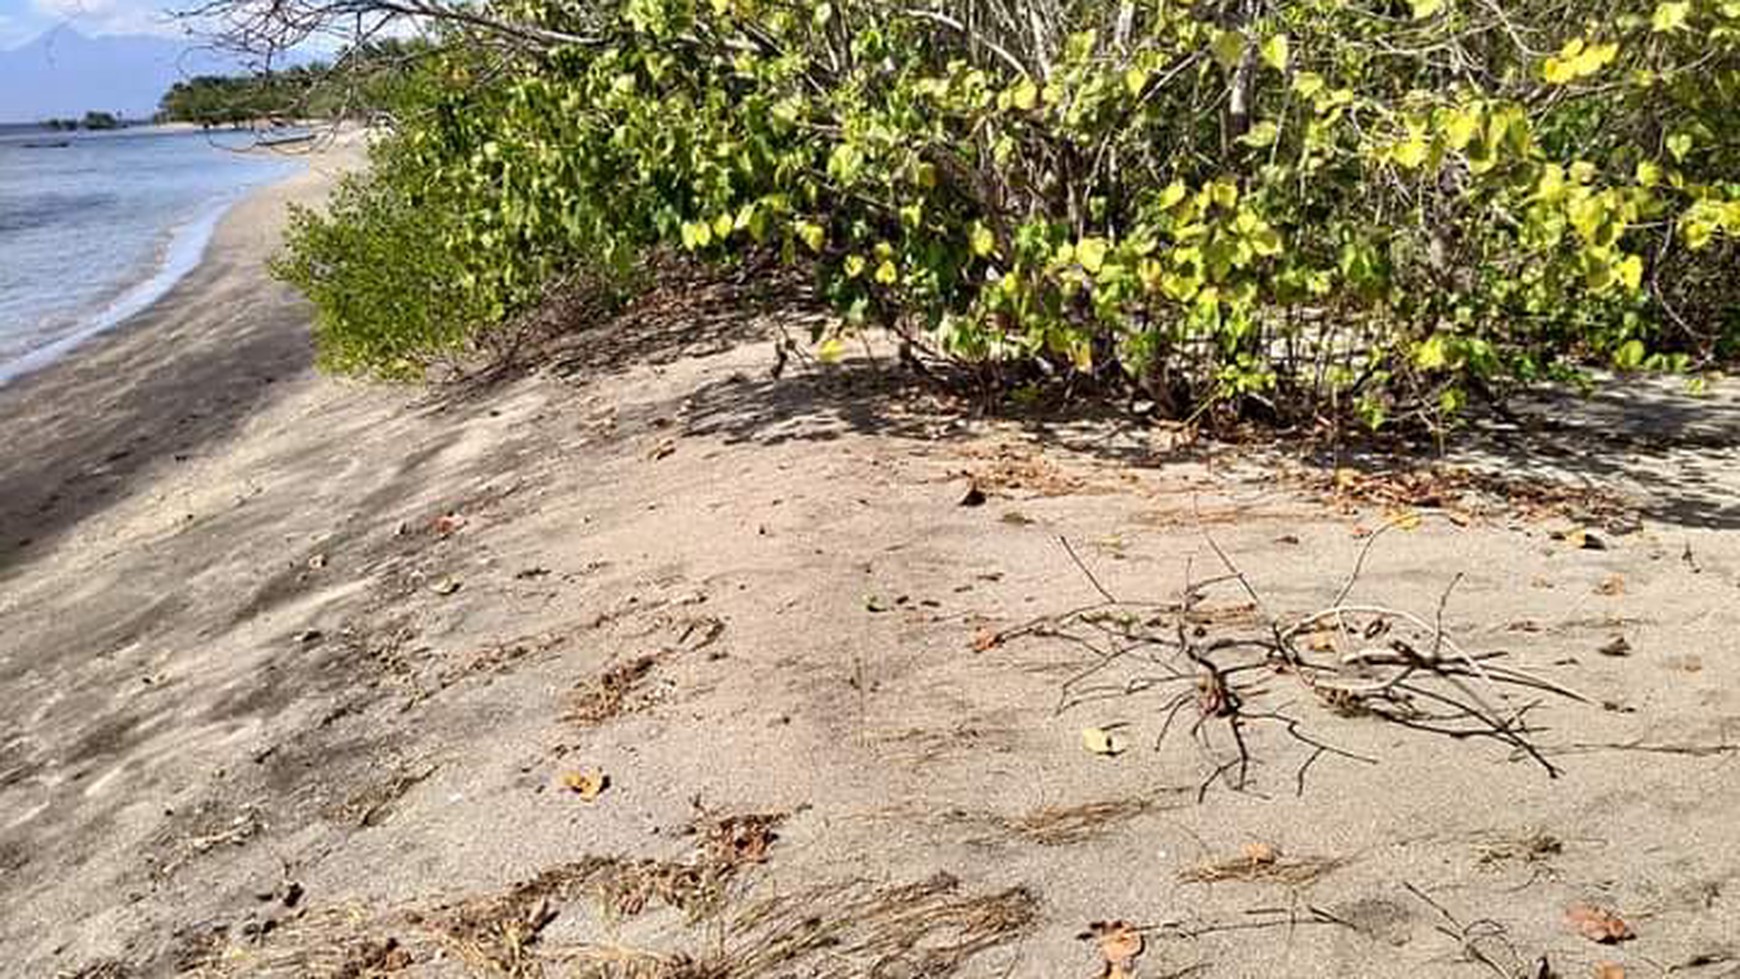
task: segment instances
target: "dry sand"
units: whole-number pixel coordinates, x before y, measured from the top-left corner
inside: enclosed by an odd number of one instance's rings
[[[309,371],[304,306],[259,276],[285,198],[319,193],[311,178],[259,195],[224,222],[209,262],[146,317],[0,397],[0,561],[0,974],[146,975],[1099,976],[1103,961],[1081,934],[1094,920],[1123,919],[1145,930],[1136,976],[1541,976],[1587,977],[1605,960],[1633,975],[1740,976],[1740,590],[1740,405],[1731,384],[1698,401],[1643,383],[1591,402],[1543,401],[1530,431],[1472,436],[1449,462],[1514,476],[1515,494],[1384,502],[1382,479],[1326,476],[1272,452],[1186,445],[1113,423],[968,420],[863,363],[769,375],[768,321],[707,290],[585,333],[554,368],[487,390],[446,396],[323,379]],[[1102,660],[1133,629],[1208,645],[1329,605],[1370,542],[1348,601],[1412,610],[1474,653],[1582,693],[1590,701],[1461,681],[1503,716],[1526,704],[1537,759],[1493,737],[1451,737],[1386,720],[1272,665],[1235,675],[1251,767],[1239,791],[1228,721],[1157,646]],[[1189,617],[1165,608],[1009,636],[1022,623],[1101,600],[1059,540],[1118,598],[1166,603],[1222,571],[1217,545],[1245,571],[1260,608],[1233,581],[1207,586]],[[1580,935],[1565,912],[1579,902],[1618,914],[1636,937],[1609,946]],[[1321,662],[1391,643],[1397,632],[1303,638],[1298,647]],[[1112,757],[1085,750],[1083,728],[1107,728],[1129,748]],[[596,769],[609,776],[595,800],[574,789]],[[986,500],[960,506],[971,476]]]

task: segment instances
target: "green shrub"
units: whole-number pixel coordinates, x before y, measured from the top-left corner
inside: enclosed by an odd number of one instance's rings
[[[1288,422],[1352,410],[1374,426],[1398,418],[1434,424],[1459,409],[1468,394],[1572,373],[1592,361],[1626,369],[1689,369],[1731,351],[1739,334],[1734,235],[1740,232],[1740,147],[1723,136],[1740,107],[1740,2],[1615,0],[1576,8],[1531,0],[1503,5],[1456,0],[1061,4],[1005,0],[921,10],[870,0],[809,4],[732,0],[627,0],[619,6],[516,0],[487,9],[542,36],[585,37],[486,64],[471,46],[428,66],[380,164],[327,217],[300,220],[287,266],[321,308],[323,338],[337,367],[389,370],[488,332],[538,297],[543,282],[576,265],[622,272],[653,245],[672,244],[722,260],[768,248],[814,269],[848,326],[877,322],[1010,382],[1064,375],[1079,385],[1142,390],[1178,415],[1253,411]]]

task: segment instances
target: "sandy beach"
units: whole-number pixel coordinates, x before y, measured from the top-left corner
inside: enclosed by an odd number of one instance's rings
[[[484,389],[418,390],[327,378],[312,371],[307,304],[263,275],[288,201],[317,202],[340,163],[315,160],[307,173],[254,195],[225,217],[202,266],[147,313],[0,394],[0,976],[157,976],[1090,977],[1108,974],[1092,923],[1129,923],[1135,976],[1590,976],[1604,962],[1635,976],[1740,977],[1740,394],[1724,382],[1696,401],[1667,381],[1632,381],[1596,398],[1524,404],[1524,428],[1478,432],[1406,475],[1393,460],[1346,459],[1341,471],[1270,448],[1179,443],[1172,432],[1111,420],[970,419],[879,360],[770,372],[774,322],[726,285],[671,290],[578,334],[538,372]],[[1391,716],[1370,709],[1377,688],[1313,684],[1298,664],[1263,661],[1218,685],[1179,667],[1165,643],[1266,642],[1282,623],[1313,622],[1298,647],[1391,684],[1383,658],[1412,654],[1423,692]],[[1431,696],[1484,705],[1445,722]]]

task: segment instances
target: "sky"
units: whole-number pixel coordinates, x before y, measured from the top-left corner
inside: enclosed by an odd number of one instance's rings
[[[180,36],[182,32],[164,12],[178,5],[177,0],[0,0],[0,50],[15,48],[57,25],[64,23],[87,35],[128,34],[153,34],[165,36]]]

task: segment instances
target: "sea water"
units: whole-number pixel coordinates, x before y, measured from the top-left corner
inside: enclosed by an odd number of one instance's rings
[[[16,129],[0,133],[0,384],[52,362],[86,340],[145,308],[198,264],[222,213],[250,188],[282,177],[300,165],[292,157],[248,149],[246,134],[141,129],[70,133]]]

